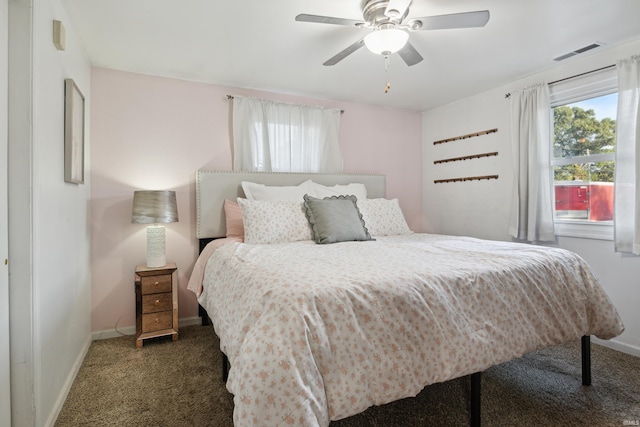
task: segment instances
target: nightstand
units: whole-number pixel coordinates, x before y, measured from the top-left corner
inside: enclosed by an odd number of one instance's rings
[[[136,348],[142,348],[143,340],[156,337],[171,335],[174,342],[178,339],[178,291],[177,268],[174,262],[164,266],[150,268],[143,265],[137,266],[135,272],[136,318]]]

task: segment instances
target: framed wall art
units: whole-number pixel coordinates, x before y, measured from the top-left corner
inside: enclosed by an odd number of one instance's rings
[[[64,176],[65,182],[77,184],[84,184],[84,124],[84,116],[85,102],[84,97],[75,82],[71,79],[65,79],[65,113],[64,142],[65,146],[64,165]]]

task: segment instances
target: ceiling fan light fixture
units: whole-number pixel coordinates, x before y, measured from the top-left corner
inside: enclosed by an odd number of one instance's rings
[[[370,33],[364,38],[364,42],[367,48],[373,53],[385,56],[391,55],[404,47],[408,40],[409,34],[402,30],[395,28],[388,28],[384,29],[380,29]]]

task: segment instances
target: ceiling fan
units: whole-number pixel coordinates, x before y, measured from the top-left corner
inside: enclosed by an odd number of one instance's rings
[[[295,21],[349,26],[374,30],[322,64],[326,66],[331,66],[336,64],[365,45],[373,52],[387,57],[393,53],[397,52],[407,65],[411,66],[420,62],[424,59],[408,40],[411,31],[482,27],[488,22],[490,14],[488,10],[441,15],[416,18],[408,18],[409,8],[412,0],[365,0],[363,4],[363,20],[357,20],[306,14],[296,15]]]

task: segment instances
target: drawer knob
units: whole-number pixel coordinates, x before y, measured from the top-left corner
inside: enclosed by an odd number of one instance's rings
[[[157,280],[154,284],[156,287],[159,286],[159,282]]]
[[[160,319],[158,318],[156,318],[155,321],[155,323],[160,323]]]
[[[155,304],[157,307],[160,303],[160,300],[158,299],[155,300]]]

